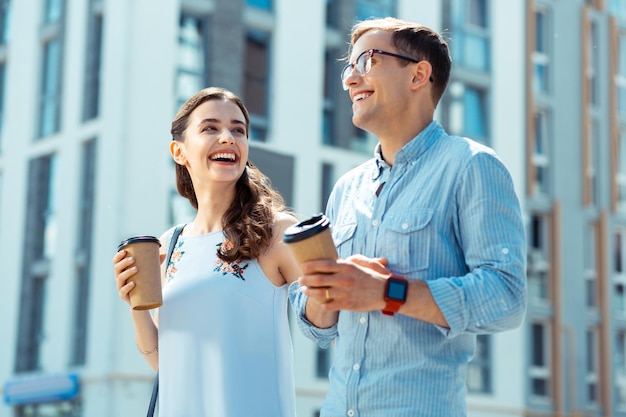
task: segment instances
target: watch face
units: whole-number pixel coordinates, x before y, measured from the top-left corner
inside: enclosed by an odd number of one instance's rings
[[[407,286],[406,282],[401,281],[389,280],[388,284],[388,288],[387,297],[392,299],[405,301],[406,297],[406,292]]]

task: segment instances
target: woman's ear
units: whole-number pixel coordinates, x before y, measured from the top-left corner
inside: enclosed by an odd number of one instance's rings
[[[180,141],[172,140],[170,143],[170,152],[174,161],[180,165],[185,165],[187,161]]]

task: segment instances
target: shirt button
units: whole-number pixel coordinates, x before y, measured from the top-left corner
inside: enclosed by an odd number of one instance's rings
[[[359,320],[361,324],[365,324],[366,322],[366,318],[362,316]]]
[[[509,253],[509,249],[507,248],[503,248],[502,251],[502,253],[506,255],[507,254]]]
[[[355,411],[351,409],[347,411],[347,415],[350,417],[353,417],[355,415]]]
[[[408,230],[408,223],[404,223],[401,225],[402,229],[406,230],[407,228]]]
[[[358,363],[353,365],[353,370],[355,371],[359,371],[360,367],[360,366]]]
[[[372,226],[376,227],[376,225],[377,227],[379,223],[378,220],[373,220],[372,222]]]

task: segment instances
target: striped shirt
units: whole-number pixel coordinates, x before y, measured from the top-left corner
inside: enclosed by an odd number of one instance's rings
[[[448,135],[438,122],[434,121],[398,152],[392,168],[382,160],[379,144],[374,158],[344,175],[335,186],[328,201],[327,214],[331,220],[333,237],[341,259],[356,254],[388,258],[391,272],[412,279],[425,280],[449,325],[445,328],[398,314],[392,317],[384,315],[379,311],[364,313],[341,311],[337,325],[329,329],[316,329],[304,316],[306,299],[295,282],[290,289],[290,297],[302,332],[325,348],[335,339],[335,360],[329,374],[330,388],[321,412],[321,417],[453,417],[466,415],[466,383],[467,365],[475,351],[475,334],[505,331],[519,326],[526,312],[526,241],[521,211],[509,172],[491,149],[468,139]]]

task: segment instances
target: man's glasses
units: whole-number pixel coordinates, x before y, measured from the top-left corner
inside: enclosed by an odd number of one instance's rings
[[[409,57],[377,49],[368,49],[360,54],[356,59],[355,63],[351,64],[350,63],[345,66],[341,73],[341,78],[343,89],[348,90],[348,86],[346,82],[347,78],[349,77],[353,70],[356,70],[359,74],[364,75],[370,71],[371,67],[371,62],[372,56],[376,53],[406,60],[417,64],[419,61]],[[430,78],[429,82],[433,82],[432,76]]]

